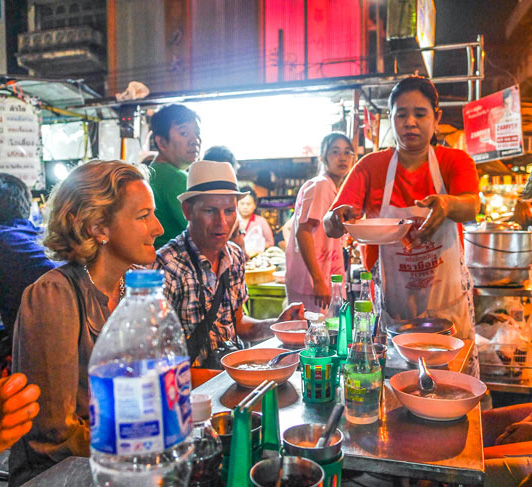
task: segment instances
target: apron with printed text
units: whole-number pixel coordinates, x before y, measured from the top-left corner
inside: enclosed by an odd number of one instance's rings
[[[425,317],[434,317],[450,319],[457,329],[457,337],[474,339],[474,309],[472,295],[472,281],[464,260],[458,229],[458,224],[447,218],[441,226],[427,242],[415,239],[392,244],[379,246],[379,267],[382,290],[381,297],[381,311],[386,319],[404,320]],[[414,206],[403,208],[390,206],[390,202],[395,180],[399,154],[395,151],[389,164],[380,215],[381,218],[402,218],[414,220],[413,227],[418,228],[429,214],[430,209]],[[447,194],[434,149],[430,146],[428,161],[430,173],[436,194]],[[472,366],[476,369],[469,372],[478,377],[478,358]]]

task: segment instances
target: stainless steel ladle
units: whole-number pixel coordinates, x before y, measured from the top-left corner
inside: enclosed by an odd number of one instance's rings
[[[427,368],[425,361],[423,357],[418,357],[419,375],[419,384],[421,392],[426,393],[432,393],[436,391],[437,385],[434,378]]]

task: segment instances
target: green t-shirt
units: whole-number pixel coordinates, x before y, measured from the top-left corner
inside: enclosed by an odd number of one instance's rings
[[[159,248],[166,244],[169,240],[174,238],[186,229],[188,223],[184,216],[181,203],[177,197],[186,191],[186,187],[187,173],[168,163],[162,162],[153,162],[150,167],[150,184],[154,194],[156,209],[155,214],[159,220],[164,229],[164,234],[155,240],[155,247]]]

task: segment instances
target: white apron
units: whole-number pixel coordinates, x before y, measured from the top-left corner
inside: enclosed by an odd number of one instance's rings
[[[379,246],[379,256],[380,276],[382,283],[381,305],[385,320],[389,317],[399,320],[411,319],[421,317],[436,317],[450,319],[457,328],[457,338],[474,338],[474,311],[472,307],[472,284],[469,272],[465,267],[457,223],[447,218],[427,243],[416,240],[406,246],[402,243]],[[394,185],[399,153],[395,151],[388,168],[380,216],[413,219],[418,228],[429,214],[430,209],[414,206],[403,208],[389,206]],[[428,159],[430,175],[437,194],[447,194],[434,150],[430,146]]]

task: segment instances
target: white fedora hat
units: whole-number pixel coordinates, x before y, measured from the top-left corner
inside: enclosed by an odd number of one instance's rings
[[[187,178],[187,191],[177,197],[182,202],[192,197],[205,194],[235,195],[239,200],[250,193],[248,192],[243,193],[238,190],[236,175],[231,164],[225,162],[203,161],[196,161],[190,165]]]

